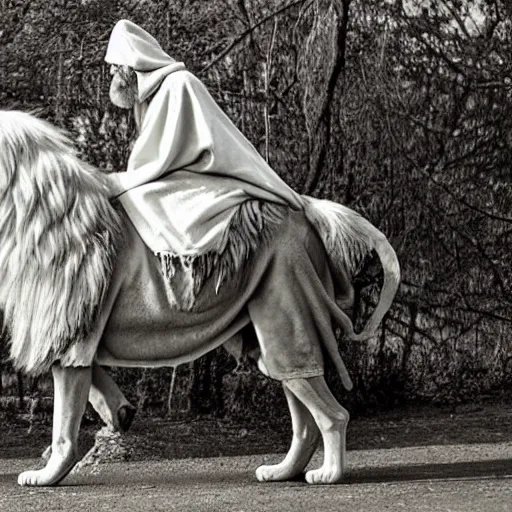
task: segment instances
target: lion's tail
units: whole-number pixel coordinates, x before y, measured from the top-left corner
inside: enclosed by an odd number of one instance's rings
[[[334,299],[327,292],[324,285],[316,273],[312,273],[309,277],[307,285],[312,287],[315,295],[323,301],[325,307],[329,310],[331,314],[344,331],[350,337],[354,336],[353,324],[348,315],[341,310],[337,305]],[[353,388],[353,384],[346,367],[342,359],[335,339],[333,335],[322,336],[323,345],[326,351],[338,372],[340,376],[343,385],[349,391]]]
[[[364,256],[375,250],[383,267],[384,279],[379,301],[369,320],[361,333],[356,334],[352,323],[345,313],[338,308],[334,301],[330,300],[329,305],[331,313],[344,329],[347,336],[354,340],[360,341],[373,337],[384,316],[388,311],[397,291],[400,281],[400,268],[396,253],[383,233],[356,212],[342,205],[326,200],[321,200],[303,196],[306,204],[305,213],[308,220],[315,228],[324,245],[335,274],[343,275],[344,271],[353,276],[359,264]]]

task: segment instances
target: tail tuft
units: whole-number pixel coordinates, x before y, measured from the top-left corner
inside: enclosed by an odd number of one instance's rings
[[[378,303],[363,331],[357,334],[350,329],[345,333],[348,337],[356,341],[363,341],[374,336],[377,329],[384,316],[391,306],[400,282],[400,268],[396,254],[383,233],[356,212],[342,205],[329,201],[303,196],[306,202],[305,213],[306,217],[316,230],[323,243],[335,275],[341,276],[347,273],[350,277],[354,275],[363,258],[375,250],[379,257],[384,273],[384,282]]]

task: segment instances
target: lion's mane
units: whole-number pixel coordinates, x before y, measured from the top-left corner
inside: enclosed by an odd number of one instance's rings
[[[110,282],[117,248],[121,242],[122,233],[120,217],[110,204],[106,195],[105,183],[102,174],[78,158],[65,134],[50,124],[31,115],[16,111],[0,111],[0,307],[4,314],[4,324],[10,344],[10,353],[16,368],[35,374],[47,371],[73,344],[82,342],[95,323]]]

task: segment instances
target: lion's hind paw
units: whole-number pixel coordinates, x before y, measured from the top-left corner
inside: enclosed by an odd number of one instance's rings
[[[322,467],[318,469],[306,472],[305,478],[307,483],[315,485],[329,484],[333,484],[340,483],[343,478],[343,470],[339,467],[333,466],[326,468]]]
[[[303,480],[304,478],[302,468],[295,468],[279,464],[275,465],[265,465],[261,466],[256,469],[256,478],[261,482],[283,481],[298,480]]]

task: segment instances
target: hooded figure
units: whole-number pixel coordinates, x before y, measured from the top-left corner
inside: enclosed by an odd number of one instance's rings
[[[122,20],[115,25],[110,38],[105,60],[112,65],[127,66],[135,71],[137,78],[137,101],[141,104],[150,100],[140,127],[140,133],[129,158],[127,172],[114,174],[120,200],[143,240],[155,253],[190,259],[208,253],[221,254],[225,246],[228,228],[237,206],[250,199],[258,199],[302,209],[302,199],[270,167],[254,147],[241,133],[216,103],[200,80],[164,52],[156,40],[144,30],[130,21]]]
[[[369,324],[372,330],[376,327],[389,307],[396,290],[398,268],[394,252],[382,233],[353,211],[338,204],[297,194],[280,178],[219,107],[201,82],[180,63],[168,56],[152,36],[132,22],[122,20],[115,25],[110,38],[105,60],[114,66],[114,85],[125,92],[116,97],[120,106],[129,107],[133,105],[140,132],[128,161],[127,171],[110,175],[112,187],[145,244],[160,258],[170,303],[183,309],[191,309],[202,286],[215,267],[217,291],[224,280],[240,269],[251,253],[272,234],[283,219],[284,206],[303,212],[321,239],[334,273],[347,290],[351,290],[350,279],[364,255],[375,248],[385,269],[384,286],[380,301]],[[129,78],[119,78],[127,68],[137,77],[136,98],[134,87],[129,86]]]

